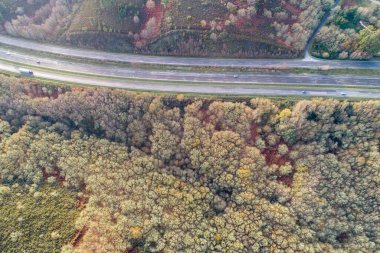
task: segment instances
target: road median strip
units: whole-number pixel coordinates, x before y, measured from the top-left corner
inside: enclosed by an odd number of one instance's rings
[[[89,73],[68,71],[66,70],[58,70],[51,68],[25,64],[4,59],[0,59],[0,62],[16,65],[16,66],[26,68],[33,70],[38,70],[53,74],[59,74],[73,77],[73,76],[93,78],[101,79],[105,81],[131,81],[143,83],[153,83],[171,85],[193,85],[202,86],[206,85],[217,86],[238,86],[242,88],[246,87],[247,88],[259,87],[262,88],[272,88],[276,87],[287,88],[302,88],[310,90],[322,89],[330,90],[338,88],[341,89],[350,89],[355,90],[364,88],[370,90],[378,90],[378,87],[369,86],[365,86],[343,85],[338,86],[333,84],[319,85],[304,85],[296,83],[273,83],[268,84],[262,83],[240,82],[230,82],[208,81],[196,80],[198,81],[191,81],[175,80],[151,78],[132,78],[116,76],[106,75],[98,75]]]

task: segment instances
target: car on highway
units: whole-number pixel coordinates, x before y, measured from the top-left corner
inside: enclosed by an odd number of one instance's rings
[[[20,70],[19,68],[19,73],[23,76],[34,76],[34,75],[33,71],[29,70],[30,69],[25,69],[21,68]]]
[[[339,93],[343,96],[346,96],[348,94],[344,92]]]

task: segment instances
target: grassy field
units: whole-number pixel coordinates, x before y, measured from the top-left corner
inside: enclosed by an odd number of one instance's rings
[[[4,253],[19,252],[60,252],[61,247],[71,241],[74,237],[76,232],[75,227],[75,220],[79,214],[77,206],[76,193],[70,191],[61,187],[52,185],[45,185],[39,188],[32,186],[18,185],[20,184],[6,185],[0,184],[0,251]]]

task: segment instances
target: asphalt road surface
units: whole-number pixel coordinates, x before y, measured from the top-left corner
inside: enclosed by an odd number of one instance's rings
[[[112,53],[100,51],[73,48],[56,45],[48,44],[0,35],[0,44],[8,45],[25,49],[39,51],[72,57],[85,58],[95,60],[129,63],[155,64],[160,65],[190,66],[213,67],[238,67],[261,68],[275,68],[279,67],[286,68],[286,67],[293,68],[308,68],[329,66],[331,68],[357,68],[380,69],[380,61],[332,61],[320,60],[308,57],[304,59],[283,60],[269,59],[248,59],[226,58],[203,58],[181,57],[150,56],[144,55],[126,54]]]
[[[316,96],[320,97],[327,96],[332,97],[341,96],[343,91],[347,97],[358,98],[380,98],[380,91],[355,90],[316,89],[308,90],[305,95],[302,93],[302,89],[282,87],[254,87],[251,85],[237,84],[233,85],[213,84],[203,84],[199,83],[187,84],[165,83],[165,84],[146,81],[142,82],[131,80],[133,81],[128,81],[109,79],[96,78],[73,74],[68,75],[66,74],[52,73],[41,70],[37,70],[33,72],[36,77],[66,82],[78,83],[87,85],[107,87],[118,88],[123,88],[135,90],[161,91],[166,92],[217,94],[246,95],[279,95],[302,96],[300,95]],[[12,72],[17,72],[19,68],[6,63],[0,63],[0,69]]]
[[[193,83],[209,83],[232,84],[282,84],[286,85],[321,86],[331,87],[348,86],[356,87],[360,86],[365,87],[380,88],[380,77],[372,76],[333,75],[313,75],[291,74],[275,74],[231,73],[202,73],[194,72],[164,71],[148,70],[136,68],[123,68],[112,66],[105,64],[90,64],[74,62],[66,60],[60,60],[47,57],[43,58],[12,51],[5,51],[0,48],[0,58],[14,63],[13,65],[17,68],[17,63],[21,63],[36,67],[75,73],[113,78],[131,79],[157,81],[167,81]]]
[[[314,30],[310,36],[306,44],[304,54],[304,60],[312,61],[313,59],[309,52],[310,52],[314,39],[320,30],[327,21],[331,14],[331,11],[327,11],[322,17],[320,22],[316,28]],[[340,0],[335,0],[333,7],[332,6],[331,10],[337,6],[339,4]]]
[[[0,69],[15,72],[19,72],[21,66],[25,64],[32,68],[36,77],[68,82],[100,86],[124,88],[139,90],[147,90],[173,92],[211,93],[215,94],[274,95],[326,96],[380,98],[380,76],[327,75],[283,74],[223,73],[207,73],[172,71],[147,70],[136,68],[124,68],[105,63],[101,64],[80,63],[76,61],[58,59],[51,56],[40,57],[29,54],[27,50],[6,50],[0,47],[0,57],[3,61],[0,65]],[[220,59],[201,58],[165,57],[119,54],[70,48],[53,45],[47,45],[21,39],[0,36],[0,43],[9,44],[13,46],[69,56],[79,57],[120,62],[205,66],[230,66],[270,67],[287,66],[291,67],[320,66],[335,64],[335,67],[349,66],[351,68],[361,68],[368,65],[368,68],[380,68],[380,62],[375,61],[369,62],[356,62],[322,61],[314,59],[306,60]],[[355,89],[348,89],[348,87],[355,87]]]

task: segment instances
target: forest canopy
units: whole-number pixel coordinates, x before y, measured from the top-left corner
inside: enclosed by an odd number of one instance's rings
[[[51,86],[3,76],[0,82],[0,189],[13,189],[15,184],[32,188],[37,192],[43,192],[47,183],[75,193],[81,205],[80,214],[75,222],[76,235],[61,248],[63,252],[319,252],[375,252],[380,250],[380,198],[380,156],[379,152],[380,122],[380,100],[354,102],[322,99],[292,101],[261,98],[243,99],[212,99],[170,95],[139,94],[121,90]]]
[[[344,1],[343,5],[335,7],[330,18],[326,24],[317,35],[312,52],[314,56],[331,59],[339,59],[343,60],[348,59],[360,60],[365,59],[369,59],[380,52],[380,1]]]

